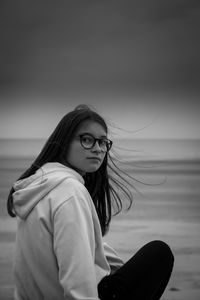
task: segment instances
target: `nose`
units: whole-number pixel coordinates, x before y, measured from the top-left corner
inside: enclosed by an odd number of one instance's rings
[[[102,150],[100,146],[99,147],[99,143],[97,140],[96,142],[92,149],[93,152],[102,152]]]

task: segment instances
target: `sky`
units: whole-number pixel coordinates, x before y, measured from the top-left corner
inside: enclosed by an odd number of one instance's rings
[[[46,138],[54,129],[60,119],[77,105],[83,103],[90,105],[105,118],[114,134],[120,137],[151,138],[187,138],[200,139],[200,24],[200,2],[192,0],[138,0],[134,1],[120,0],[85,1],[81,0],[56,1],[48,0],[33,1],[29,0],[9,1],[3,0],[0,5],[0,98],[1,102],[0,117],[0,138]]]

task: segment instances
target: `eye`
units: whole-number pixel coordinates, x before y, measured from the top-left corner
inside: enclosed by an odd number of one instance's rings
[[[106,139],[102,139],[99,141],[101,146],[107,146],[107,140]]]
[[[87,144],[92,144],[94,139],[92,138],[94,137],[84,135],[83,137],[82,135],[82,142],[86,143]]]

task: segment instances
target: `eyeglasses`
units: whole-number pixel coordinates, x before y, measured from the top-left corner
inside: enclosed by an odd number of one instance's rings
[[[77,137],[80,138],[80,142],[83,148],[86,149],[92,149],[95,145],[97,141],[98,143],[98,144],[102,151],[106,152],[110,150],[112,146],[113,142],[110,140],[106,138],[96,138],[92,135],[88,134],[82,134]]]

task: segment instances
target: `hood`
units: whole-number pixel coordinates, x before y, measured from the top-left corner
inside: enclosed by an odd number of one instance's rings
[[[69,178],[74,178],[78,180],[84,184],[84,180],[82,176],[74,170],[59,163],[48,163],[38,169],[36,173],[29,177],[15,182],[13,186],[15,191],[13,194],[13,198],[14,210],[17,216],[22,219],[26,219],[29,214],[36,205],[41,200],[53,189],[63,181]]]

